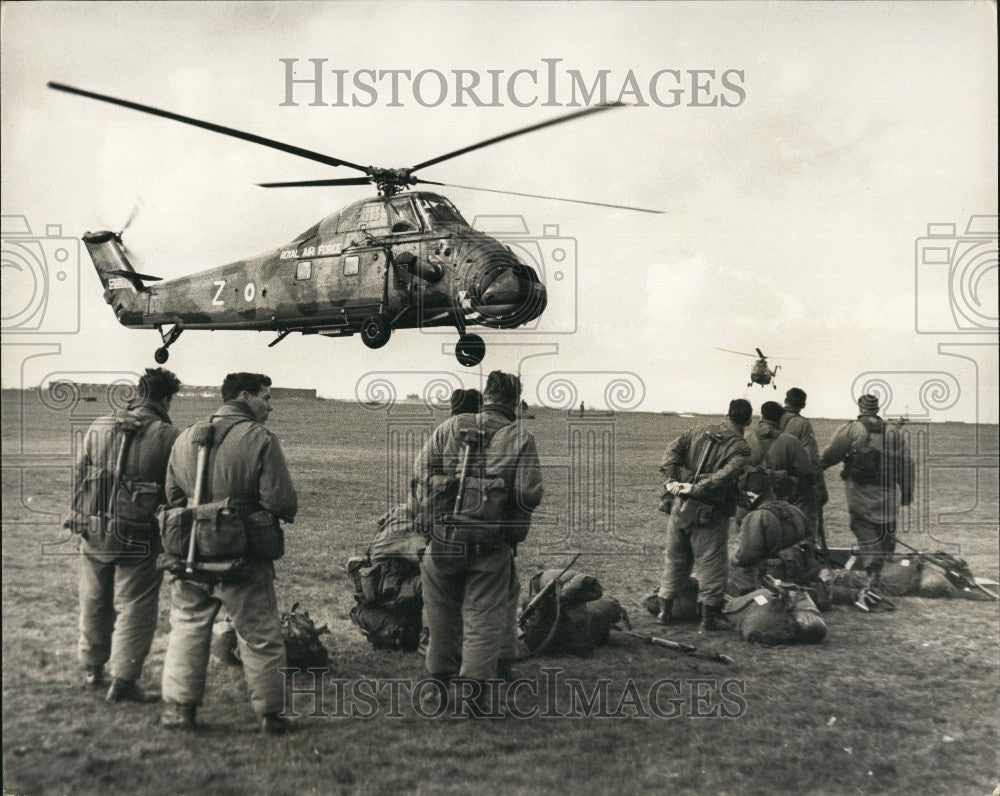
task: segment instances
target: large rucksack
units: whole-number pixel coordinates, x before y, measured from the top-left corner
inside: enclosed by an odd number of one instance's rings
[[[853,446],[845,458],[841,476],[843,480],[850,480],[859,485],[881,485],[886,488],[905,474],[902,442],[897,431],[881,421],[866,422],[858,420],[865,428],[866,436],[862,442]]]
[[[615,598],[604,597],[601,585],[595,577],[569,570],[562,573],[558,586],[547,594],[534,612],[527,616],[519,628],[519,638],[531,655],[549,654],[556,655],[567,654],[590,658],[595,648],[608,642],[611,628],[620,621],[628,621],[624,610]],[[554,578],[560,575],[560,570],[548,570],[534,574],[529,583],[529,593],[522,609]]]
[[[89,544],[100,551],[123,559],[147,557],[154,552],[157,533],[156,512],[162,491],[160,483],[128,479],[123,471],[130,450],[144,435],[155,420],[137,418],[129,413],[115,416],[106,431],[109,437],[103,461],[91,464],[75,490],[70,519],[66,522],[69,528],[86,539]]]
[[[422,627],[421,614],[423,605],[420,566],[403,558],[386,558],[373,562],[367,558],[356,557],[349,560],[347,567],[355,588],[355,604],[349,613],[351,618],[375,649],[412,652],[418,649]]]

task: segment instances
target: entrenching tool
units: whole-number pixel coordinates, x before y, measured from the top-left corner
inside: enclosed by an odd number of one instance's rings
[[[210,424],[197,426],[193,434],[193,441],[198,447],[196,470],[196,478],[192,506],[198,506],[203,502],[205,483],[207,479],[210,453],[214,437],[214,426]],[[186,564],[186,571],[188,575],[193,575],[197,547],[196,540],[198,522],[192,522]]]

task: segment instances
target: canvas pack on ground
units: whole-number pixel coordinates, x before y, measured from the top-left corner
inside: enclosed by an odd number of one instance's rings
[[[534,574],[529,583],[529,593],[522,610],[538,595],[553,578],[559,577],[559,585],[548,593],[536,610],[519,625],[519,638],[532,656],[541,654],[591,656],[596,647],[606,643],[612,626],[625,614],[617,600],[603,598],[603,589],[595,577],[571,570],[562,573],[558,570],[548,570]]]
[[[723,611],[738,633],[747,641],[767,645],[778,645],[795,643],[798,630],[792,608],[787,599],[766,589],[760,589],[745,595],[729,600]]]
[[[902,596],[914,594],[917,590],[921,581],[922,564],[916,554],[912,554],[886,560],[883,565],[879,574],[879,589],[889,596]]]
[[[130,450],[145,433],[153,421],[140,419],[127,414],[115,417],[108,431],[109,435],[107,454],[114,452],[113,465],[110,456],[105,456],[105,460],[89,466],[75,492],[71,516],[67,524],[72,531],[84,537],[92,547],[123,562],[145,558],[154,552],[156,535],[156,513],[162,491],[159,484],[125,478],[124,467]]]
[[[686,622],[697,622],[701,619],[697,598],[699,586],[697,580],[691,577],[675,595],[671,615],[674,620]],[[657,589],[643,600],[643,605],[652,616],[657,616],[660,611],[660,606]]]
[[[330,660],[329,652],[320,639],[321,635],[330,633],[326,625],[317,628],[307,611],[298,611],[300,603],[296,602],[292,605],[290,611],[282,613],[280,619],[282,635],[286,648],[287,664],[292,667],[311,668],[328,668]]]
[[[192,498],[184,506],[163,506],[157,513],[164,553],[160,558],[159,565],[178,578],[210,583],[236,583],[245,580],[251,570],[247,523],[244,518],[245,508],[230,498],[217,501],[205,501],[211,494],[211,476],[217,450],[231,429],[243,422],[250,422],[248,418],[240,418],[235,422],[215,424],[210,420],[195,425],[191,440],[197,447],[196,481]],[[269,530],[259,526],[258,533],[265,533]],[[275,519],[273,525],[281,532],[280,525]],[[279,548],[283,553],[283,537]],[[266,544],[277,547],[272,540]]]
[[[376,650],[386,650],[412,652],[418,649],[422,627],[421,614],[423,605],[420,567],[405,558],[387,558],[372,562],[367,558],[356,557],[349,560],[347,567],[354,589],[355,604],[349,616]]]

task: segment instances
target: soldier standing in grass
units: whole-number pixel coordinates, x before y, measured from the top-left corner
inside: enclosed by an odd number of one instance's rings
[[[671,624],[674,596],[687,584],[695,565],[698,573],[701,631],[714,631],[726,627],[722,612],[727,581],[727,548],[729,519],[736,513],[737,483],[750,461],[750,448],[742,436],[752,417],[752,406],[744,399],[736,399],[730,402],[727,417],[722,423],[704,426],[684,433],[669,445],[660,468],[666,491],[676,498],[669,523],[664,568],[659,591],[660,612],[657,618],[661,624]]]
[[[781,405],[770,400],[761,406],[761,423],[746,437],[751,450],[748,473],[758,467],[767,474],[767,485],[780,499],[787,500],[804,512],[800,503],[806,503],[815,508],[814,468],[804,447],[796,437],[779,429],[784,411]]]
[[[433,678],[445,685],[456,676],[473,684],[473,700],[465,706],[469,716],[488,714],[485,681],[509,674],[515,630],[511,613],[519,588],[514,558],[516,546],[528,533],[532,513],[541,500],[543,493],[540,465],[533,436],[516,420],[522,384],[517,376],[494,370],[486,382],[483,410],[476,415],[462,414],[448,419],[435,430],[415,461],[415,475],[423,486],[424,504],[436,527],[422,564],[423,599],[430,632],[426,665]],[[441,544],[438,534],[443,516],[453,513],[466,454],[473,457],[464,482],[464,496],[454,526],[463,541],[462,553],[449,555],[450,548]]]
[[[862,551],[862,564],[871,571],[879,572],[886,554],[892,553],[896,548],[897,502],[906,507],[913,501],[914,466],[900,428],[889,425],[878,416],[879,405],[877,396],[866,394],[858,398],[859,416],[839,428],[821,458],[823,468],[828,468],[843,462],[841,477],[844,481],[851,528]]]
[[[147,369],[138,382],[137,397],[120,415],[101,417],[90,428],[76,466],[73,510],[66,526],[81,536],[79,571],[80,633],[78,648],[87,685],[96,689],[105,685],[104,666],[110,661],[113,680],[105,698],[111,703],[149,701],[137,683],[155,632],[162,574],[155,565],[160,543],[154,510],[163,502],[168,457],[179,432],[171,423],[168,412],[181,383],[169,369]]]
[[[160,722],[167,728],[195,729],[196,711],[204,696],[213,622],[221,607],[226,609],[237,634],[240,655],[255,712],[261,717],[262,730],[276,735],[287,731],[291,724],[279,715],[284,709],[284,683],[281,670],[287,663],[274,584],[274,568],[272,562],[250,559],[248,575],[238,583],[212,585],[178,578],[172,584],[171,628],[163,671],[163,698],[167,704]],[[221,391],[224,404],[210,418],[217,439],[224,432],[223,441],[214,448],[209,481],[212,501],[232,498],[248,515],[266,511],[271,521],[293,522],[297,509],[297,496],[277,437],[263,426],[271,411],[270,378],[259,373],[231,373],[225,378]],[[179,437],[171,453],[166,482],[167,499],[175,506],[194,496],[198,453],[193,437],[198,426],[192,426]]]
[[[802,416],[801,412],[806,405],[807,395],[801,388],[793,387],[786,392],[784,410],[779,423],[779,429],[797,438],[805,450],[811,463],[813,472],[813,484],[811,489],[801,491],[791,502],[805,514],[810,524],[811,532],[818,537],[822,508],[829,501],[817,441],[810,421]]]

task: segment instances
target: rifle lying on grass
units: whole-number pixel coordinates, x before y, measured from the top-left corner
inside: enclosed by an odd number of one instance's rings
[[[663,638],[643,634],[629,630],[622,630],[616,626],[611,626],[616,630],[639,639],[648,644],[662,647],[690,656],[703,658],[730,665],[735,665],[734,659],[722,653],[700,651],[694,646]]]
[[[897,538],[896,542],[916,554],[918,559],[924,564],[930,564],[943,570],[949,581],[957,588],[964,591],[978,590],[987,595],[993,600],[1000,600],[1000,598],[976,580],[965,561],[942,552],[930,553],[918,550]]]

